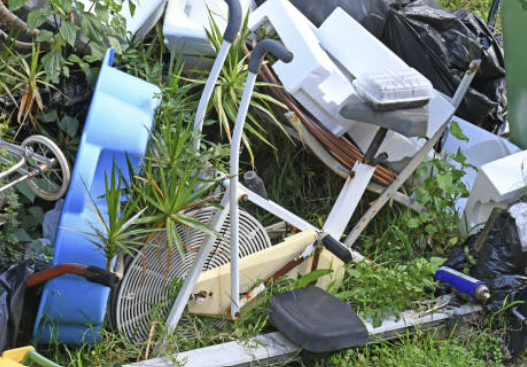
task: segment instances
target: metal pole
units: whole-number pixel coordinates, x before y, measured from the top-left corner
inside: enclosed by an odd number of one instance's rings
[[[231,42],[224,41],[221,46],[206,83],[198,105],[194,123],[194,131],[202,131],[205,116],[208,104],[217,81],[231,46]],[[195,149],[199,150],[201,139],[197,138],[193,143]]]
[[[231,145],[230,166],[230,219],[231,227],[230,231],[231,235],[231,317],[235,319],[239,318],[239,266],[238,262],[239,258],[239,198],[238,194],[239,180],[239,157],[243,130],[252,94],[256,80],[257,74],[249,72],[235,123]]]
[[[186,277],[182,287],[166,321],[167,330],[172,333],[176,328],[187,303],[189,299],[204,265],[213,246],[216,241],[216,236],[208,235],[203,246],[201,246],[193,265]],[[218,209],[211,222],[211,227],[217,232],[220,230],[229,212],[229,191],[226,191],[220,203],[223,209]]]

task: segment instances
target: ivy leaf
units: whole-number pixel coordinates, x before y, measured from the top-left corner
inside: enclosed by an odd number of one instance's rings
[[[51,32],[47,30],[40,30],[40,31],[36,38],[36,42],[40,42],[44,43],[48,42],[53,38],[54,34]]]
[[[42,8],[30,12],[27,19],[27,24],[28,28],[30,31],[35,29],[41,26],[46,20],[46,18],[52,14],[52,9],[50,8]]]
[[[76,25],[68,21],[63,21],[62,23],[59,31],[61,35],[66,42],[73,47],[75,44],[76,39],[76,35],[78,28]]]
[[[108,36],[108,41],[110,45],[110,46],[114,48],[116,53],[118,54],[122,54],[123,51],[122,48],[121,44],[118,39],[114,37]]]
[[[416,190],[415,195],[415,199],[419,204],[424,205],[428,203],[431,199],[431,196],[427,189],[423,188],[424,187],[420,187]]]
[[[9,3],[9,10],[14,11],[18,10],[19,9],[25,4],[27,0],[9,0],[8,5]]]
[[[59,125],[62,131],[63,131],[73,138],[75,135],[77,131],[79,126],[79,122],[77,119],[70,116],[66,116],[60,120]]]
[[[451,121],[450,126],[450,133],[455,137],[460,140],[469,142],[469,139],[462,131],[459,125],[456,121]]]

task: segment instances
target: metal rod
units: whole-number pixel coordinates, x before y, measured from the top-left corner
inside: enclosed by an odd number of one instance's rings
[[[456,112],[463,100],[471,84],[471,83],[481,64],[481,60],[476,60],[471,62],[453,97],[451,99],[451,103],[455,108],[455,112]]]
[[[166,324],[167,329],[171,334],[176,328],[187,303],[191,295],[203,267],[213,246],[216,241],[216,236],[208,235],[200,249],[179,293],[167,319]],[[217,232],[220,230],[229,212],[229,192],[227,191],[224,195],[220,203],[223,208],[216,211],[211,223],[211,227]]]
[[[201,132],[202,130],[207,108],[216,83],[221,72],[223,66],[231,46],[231,42],[224,41],[221,46],[217,56],[213,64],[213,66],[206,83],[198,105],[194,123],[194,131],[198,131]],[[197,138],[193,143],[194,148],[199,150],[201,141],[201,138]]]
[[[239,184],[239,157],[243,130],[252,94],[256,80],[257,74],[249,72],[243,93],[235,124],[231,143],[230,166],[230,205],[231,241],[231,317],[236,320],[239,316],[239,196],[238,192]]]

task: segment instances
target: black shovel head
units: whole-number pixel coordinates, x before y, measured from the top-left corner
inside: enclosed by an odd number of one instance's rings
[[[271,323],[282,333],[293,342],[308,351],[318,353],[333,351],[364,345],[369,339],[368,331],[353,309],[346,302],[342,301],[321,289],[314,287],[307,287],[302,289],[284,293],[273,297],[269,304],[268,309]]]

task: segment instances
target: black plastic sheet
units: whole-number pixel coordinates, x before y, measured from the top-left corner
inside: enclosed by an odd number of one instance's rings
[[[0,353],[5,350],[13,348],[15,344],[22,318],[26,316],[23,312],[23,308],[26,289],[26,281],[35,271],[35,266],[26,261],[13,265],[6,269],[4,269],[0,275]]]
[[[504,122],[504,112],[506,108],[506,101],[503,96],[505,79],[503,53],[495,38],[482,20],[471,13],[462,10],[451,12],[416,1],[400,10],[391,9],[388,14],[380,40],[404,60],[407,64],[420,72],[430,80],[436,89],[449,96],[453,95],[471,61],[477,59],[483,60],[480,68],[457,114],[472,123],[492,132],[497,132]]]

